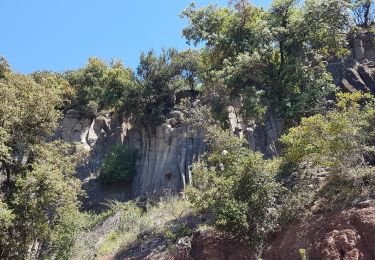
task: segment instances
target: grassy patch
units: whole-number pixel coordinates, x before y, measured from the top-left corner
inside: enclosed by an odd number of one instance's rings
[[[110,210],[96,217],[96,223],[91,229],[80,236],[76,241],[74,251],[74,259],[88,259],[96,256],[101,257],[109,255],[115,255],[121,257],[132,255],[140,255],[156,248],[172,246],[180,237],[189,236],[193,232],[189,226],[189,218],[194,215],[189,202],[179,197],[171,196],[167,196],[159,201],[148,205],[142,209],[133,202],[121,203],[117,202],[110,205]]]

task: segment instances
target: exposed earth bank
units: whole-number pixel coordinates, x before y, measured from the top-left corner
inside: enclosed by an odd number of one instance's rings
[[[264,250],[263,255],[259,258],[267,260],[301,259],[300,249],[304,249],[309,259],[329,259],[364,260],[375,259],[375,208],[372,201],[365,201],[360,207],[326,213],[321,213],[307,216],[286,226],[271,238],[271,242],[268,248]],[[232,260],[259,259],[254,252],[250,250],[247,244],[222,233],[206,231],[194,234],[190,244],[188,245],[179,245],[170,252],[153,252],[150,254],[135,259],[158,259],[181,260],[189,259],[210,260]]]

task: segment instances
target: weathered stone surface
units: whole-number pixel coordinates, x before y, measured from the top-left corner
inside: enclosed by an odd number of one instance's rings
[[[100,208],[99,204],[107,200],[113,199],[124,201],[142,195],[156,195],[166,190],[177,192],[181,191],[186,184],[191,182],[190,166],[204,150],[203,136],[189,132],[187,126],[181,125],[183,117],[181,111],[173,111],[170,115],[175,122],[170,122],[156,127],[152,127],[143,123],[138,123],[132,126],[127,119],[120,119],[114,115],[100,116],[91,120],[83,117],[78,112],[70,111],[62,120],[56,136],[68,142],[80,142],[89,152],[89,157],[77,169],[77,176],[83,180],[85,189],[88,197],[84,202],[85,207],[95,209]],[[134,148],[138,155],[136,175],[132,184],[118,183],[104,187],[99,184],[96,178],[103,160],[110,149],[115,145],[124,143]]]
[[[350,68],[345,71],[345,78],[351,86],[353,86],[356,90],[365,91],[369,91],[369,89],[364,82],[359,74],[355,69],[351,68]]]
[[[375,47],[374,34],[370,33],[363,33],[359,35],[356,38],[351,40],[352,54],[354,59],[360,61],[364,60],[365,59],[371,60],[375,58]]]
[[[349,83],[346,79],[343,79],[339,85],[339,87],[340,87],[342,91],[347,92],[353,93],[357,91],[354,87],[350,84]]]
[[[354,92],[358,90],[375,93],[375,68],[374,64],[375,60],[375,46],[374,35],[370,33],[362,33],[355,38],[350,40],[350,44],[352,52],[352,56],[350,58],[338,60],[338,59],[327,64],[327,69],[332,75],[333,79],[333,83],[341,88],[341,90],[349,92]]]
[[[171,113],[170,111],[169,118],[175,118],[181,122],[182,122],[183,118],[183,113],[180,111],[172,111]]]
[[[191,176],[190,167],[193,161],[197,159],[199,154],[203,152],[205,147],[202,136],[198,133],[193,133],[189,132],[187,126],[182,125],[175,128],[167,123],[153,128],[144,124],[139,124],[130,131],[125,141],[129,145],[133,147],[138,152],[137,174],[133,182],[133,196],[160,194],[165,189],[175,192],[181,191],[187,184],[191,182]]]
[[[75,111],[69,111],[63,118],[60,123],[59,128],[57,131],[56,136],[62,139],[67,142],[78,142],[82,144],[85,149],[89,150],[91,148],[86,139],[90,128],[91,122],[90,120],[84,117],[79,113]]]
[[[371,92],[375,94],[375,70],[365,65],[360,65],[357,70],[363,81],[366,85],[371,91]]]
[[[236,134],[239,138],[246,138],[252,150],[261,152],[268,158],[273,156],[277,154],[279,150],[280,145],[278,139],[281,135],[284,128],[284,120],[280,118],[275,117],[272,113],[268,111],[265,116],[265,120],[263,125],[255,125],[253,122],[245,123],[240,115],[237,110],[234,106],[228,106],[228,117],[230,125],[232,132]]]
[[[130,124],[127,119],[121,119],[114,115],[99,116],[93,119],[89,119],[83,116],[79,113],[75,111],[69,111],[63,118],[55,135],[56,138],[60,138],[67,142],[78,142],[89,152],[88,156],[84,162],[77,167],[77,175],[83,182],[83,187],[87,193],[87,197],[83,202],[85,207],[89,209],[101,209],[100,204],[111,199],[116,199],[121,201],[128,200],[131,196],[131,185],[124,183],[118,183],[108,187],[101,186],[96,179],[100,166],[107,153],[114,145],[122,143],[130,126]]]

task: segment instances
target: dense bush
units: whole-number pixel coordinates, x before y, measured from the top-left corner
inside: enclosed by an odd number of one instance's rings
[[[73,88],[75,92],[75,94],[71,101],[71,105],[67,107],[78,110],[87,116],[92,116],[103,110],[119,109],[123,104],[122,102],[125,95],[137,86],[133,73],[130,69],[124,67],[122,63],[118,61],[113,61],[109,64],[97,58],[90,58],[86,66],[75,71],[69,71],[64,74],[65,77]]]
[[[58,225],[57,221],[66,210],[78,212],[79,206],[78,198],[82,193],[79,180],[74,177],[76,163],[85,155],[74,145],[56,141],[47,143],[57,126],[61,113],[60,109],[63,105],[69,88],[65,80],[56,74],[48,73],[36,73],[30,76],[20,75],[11,71],[5,60],[1,59],[2,74],[0,78],[0,138],[0,173],[5,175],[5,181],[1,183],[0,204],[0,258],[5,259],[12,258],[21,259],[40,256],[50,250],[53,242],[52,234]],[[45,252],[40,252],[42,247]]]
[[[99,179],[102,183],[107,184],[115,183],[121,181],[127,182],[131,181],[136,173],[136,155],[135,151],[128,146],[124,145],[118,145],[113,147],[104,160],[100,170]]]
[[[337,207],[351,206],[355,201],[368,199],[372,196],[370,191],[375,187],[375,174],[373,166],[374,160],[374,131],[373,127],[375,116],[375,109],[373,96],[357,92],[353,94],[345,93],[338,94],[336,108],[324,114],[320,114],[307,118],[303,118],[299,126],[290,129],[286,135],[282,136],[281,141],[286,145],[283,158],[284,165],[292,166],[293,172],[288,178],[293,180],[291,188],[291,199],[293,203],[288,206],[291,211],[296,211],[314,203],[314,208],[331,209]],[[289,175],[290,171],[283,173]]]
[[[319,114],[308,118],[303,118],[301,124],[294,128],[289,129],[289,133],[281,138],[281,141],[287,146],[285,155],[288,162],[292,162],[299,163],[303,161],[313,163],[314,165],[330,167],[331,171],[337,173],[343,173],[348,169],[360,165],[366,165],[366,158],[373,149],[372,145],[374,134],[371,126],[374,120],[375,113],[374,102],[369,94],[363,94],[357,92],[353,94],[338,94],[337,107],[323,115]]]
[[[193,168],[193,186],[187,188],[186,193],[193,204],[200,211],[213,213],[215,217],[215,225],[247,240],[254,246],[259,246],[269,232],[273,230],[277,225],[279,214],[276,208],[276,198],[281,194],[282,188],[274,179],[278,169],[278,160],[263,160],[261,153],[256,153],[246,148],[242,147],[242,142],[235,137],[224,131],[212,128],[209,135],[212,138],[210,143],[211,151],[206,160],[200,163],[196,163]]]
[[[161,55],[156,55],[155,51],[152,50],[146,53],[142,53],[140,59],[140,63],[137,69],[137,76],[138,88],[124,96],[124,105],[122,109],[124,113],[131,114],[146,121],[150,124],[156,125],[162,122],[173,108],[176,102],[175,93],[180,90],[189,90],[194,91],[198,83],[198,77],[200,62],[200,57],[197,52],[191,51],[187,51],[179,52],[174,49],[162,50]]]

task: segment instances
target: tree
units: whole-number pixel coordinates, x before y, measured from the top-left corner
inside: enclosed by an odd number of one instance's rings
[[[201,74],[204,70],[204,67],[202,59],[202,55],[198,52],[191,49],[188,49],[188,50],[180,52],[177,56],[176,61],[178,67],[180,67],[180,72],[181,76],[184,80],[186,83],[187,87],[191,90],[192,94],[196,89],[200,83],[201,79]]]
[[[13,73],[9,73],[6,78],[0,79],[0,98],[3,102],[0,102],[0,146],[1,172],[6,172],[9,183],[11,176],[15,174],[22,163],[28,157],[28,153],[32,145],[44,142],[45,138],[52,134],[57,125],[57,121],[61,114],[56,108],[61,107],[62,103],[61,93],[59,89],[37,83],[29,76],[25,76]]]
[[[2,247],[0,250],[0,257],[4,259],[7,255],[6,248],[9,248],[11,245],[12,234],[11,230],[12,230],[15,217],[14,212],[10,209],[9,209],[8,205],[0,200],[0,244]]]
[[[58,92],[60,97],[61,97],[62,101],[61,107],[58,107],[59,110],[66,110],[71,104],[72,100],[76,94],[75,90],[64,77],[63,75],[58,73],[47,71],[38,71],[31,74],[32,77],[35,82],[41,85],[44,85],[45,87],[53,89]]]
[[[167,115],[175,105],[175,95],[177,91],[189,89],[193,92],[198,85],[199,81],[201,65],[201,60],[199,54],[191,50],[180,52],[173,49],[163,50],[159,57],[152,49],[147,53],[142,53],[140,59],[140,63],[137,69],[137,88],[125,95],[123,103],[124,104],[123,111],[126,113],[131,113],[153,124],[157,124],[163,121]]]
[[[11,233],[11,242],[0,239],[1,248],[7,253],[9,257],[18,255],[26,257],[30,253],[29,248],[31,245],[36,248],[48,248],[52,232],[60,215],[65,211],[70,210],[78,210],[79,205],[78,200],[78,196],[82,194],[80,181],[72,175],[75,173],[75,166],[80,157],[80,153],[76,153],[74,147],[60,142],[51,142],[53,143],[34,145],[30,156],[33,158],[26,167],[18,175],[16,181],[15,188],[8,203],[13,210],[15,215],[13,222],[14,227]]]
[[[292,38],[293,40],[292,34],[296,27],[295,22],[295,17],[298,11],[296,6],[297,2],[296,0],[278,0],[273,2],[272,6],[269,13],[269,18],[270,28],[274,38],[278,44],[280,57],[280,73],[284,68],[286,61],[287,52],[291,52],[293,43]]]
[[[69,71],[65,73],[65,77],[74,89],[76,93],[75,97],[73,98],[71,108],[78,110],[87,116],[92,116],[105,109],[109,110],[114,109],[120,109],[122,106],[122,97],[135,86],[133,72],[129,69],[124,67],[120,61],[113,61],[110,65],[97,58],[90,58],[87,65],[83,68],[73,71]]]
[[[0,204],[0,258],[25,258],[32,257],[29,247],[49,249],[51,239],[50,235],[56,226],[56,222],[61,212],[67,209],[78,211],[78,197],[81,193],[79,180],[74,177],[75,167],[81,153],[77,152],[74,146],[56,142],[46,143],[56,129],[63,105],[66,81],[57,75],[50,73],[38,73],[30,76],[26,76],[14,73],[9,70],[0,79],[0,139],[0,174],[6,174],[6,180],[1,183]]]
[[[183,29],[183,34],[189,43],[196,45],[202,42],[206,44],[207,48],[207,57],[210,61],[204,65],[211,66],[215,69],[219,68],[224,60],[233,58],[240,53],[245,52],[253,52],[257,47],[265,45],[270,36],[267,30],[266,24],[262,18],[265,16],[265,12],[261,9],[254,6],[245,1],[233,3],[232,8],[219,8],[213,5],[196,10],[193,4],[183,11],[181,16],[189,20],[189,25]]]
[[[306,0],[304,10],[303,20],[300,31],[297,36],[301,38],[305,41],[305,47],[306,57],[310,56],[310,60],[327,61],[334,58],[340,57],[344,57],[350,53],[348,49],[347,34],[352,26],[350,12],[350,6],[347,0],[330,0],[324,1]]]
[[[250,119],[261,120],[263,114],[268,109],[281,116],[297,122],[301,116],[310,115],[324,108],[327,95],[335,91],[332,80],[323,63],[329,60],[348,54],[346,37],[350,24],[350,18],[346,1],[342,0],[318,1],[305,1],[304,6],[298,5],[298,1],[290,0],[276,0],[268,12],[252,6],[246,1],[237,1],[227,8],[219,8],[215,6],[210,6],[196,10],[193,4],[183,12],[183,17],[189,18],[189,25],[184,29],[183,34],[189,42],[194,44],[205,43],[205,47],[201,52],[207,71],[202,78],[207,95],[211,95],[225,88],[230,95],[227,101],[240,96],[243,105],[242,110],[244,116]]]

